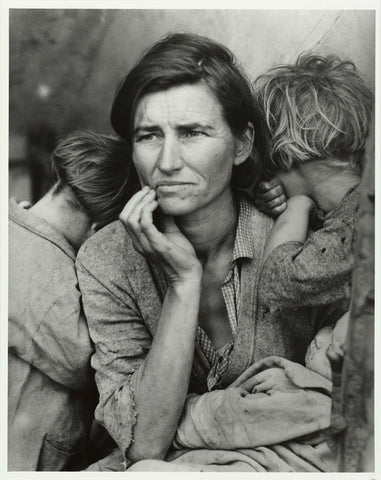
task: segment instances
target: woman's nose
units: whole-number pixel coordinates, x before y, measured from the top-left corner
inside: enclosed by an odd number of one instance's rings
[[[166,137],[162,143],[162,144],[158,159],[158,166],[159,170],[165,173],[169,173],[173,171],[181,169],[183,164],[179,147],[177,139],[172,137]]]

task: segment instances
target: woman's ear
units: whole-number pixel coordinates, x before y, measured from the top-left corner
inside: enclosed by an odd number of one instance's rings
[[[248,159],[251,153],[253,148],[255,135],[255,131],[252,123],[248,121],[248,124],[244,132],[241,136],[237,138],[236,149],[235,156],[233,164],[237,166],[241,164]]]

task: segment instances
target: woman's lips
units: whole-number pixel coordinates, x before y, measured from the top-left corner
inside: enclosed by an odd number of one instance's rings
[[[187,188],[192,185],[191,183],[181,182],[172,182],[170,183],[166,183],[158,184],[156,188],[157,191],[165,193],[166,192],[172,192],[180,190]]]

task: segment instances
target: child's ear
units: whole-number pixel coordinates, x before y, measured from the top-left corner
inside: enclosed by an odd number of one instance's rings
[[[248,159],[252,151],[254,143],[255,133],[254,128],[251,122],[249,122],[244,132],[237,140],[235,155],[234,161],[234,165],[237,166],[241,164]]]

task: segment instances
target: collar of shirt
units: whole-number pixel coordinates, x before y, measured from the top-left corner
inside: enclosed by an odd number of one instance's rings
[[[231,266],[222,286],[222,291],[228,315],[229,323],[232,331],[233,339],[226,344],[218,353],[209,338],[202,329],[198,326],[196,341],[209,363],[209,371],[207,377],[207,381],[208,389],[211,390],[219,384],[229,365],[231,353],[234,347],[234,340],[238,324],[237,314],[239,309],[240,283],[238,267],[238,260],[242,258],[248,258],[252,259],[254,256],[254,249],[252,232],[250,228],[250,220],[254,206],[242,196],[238,198],[239,206],[239,213]]]
[[[253,258],[254,254],[253,248],[254,250],[252,234],[250,227],[250,218],[251,212],[254,207],[243,197],[239,197],[239,212],[237,228],[233,252],[233,256],[232,261],[234,262],[240,258]]]
[[[19,225],[33,232],[37,235],[46,239],[54,244],[64,252],[69,257],[75,262],[76,253],[72,246],[67,241],[62,234],[61,234],[50,225],[46,221],[35,215],[28,209],[20,207],[14,199],[10,199],[9,204],[9,218]]]
[[[236,265],[238,260],[242,258],[247,258],[252,259],[254,256],[254,249],[252,233],[250,226],[250,220],[251,212],[254,207],[247,199],[241,196],[238,199],[239,210],[237,227],[232,257],[231,266],[223,284],[225,284],[231,280],[234,269],[234,265]]]

